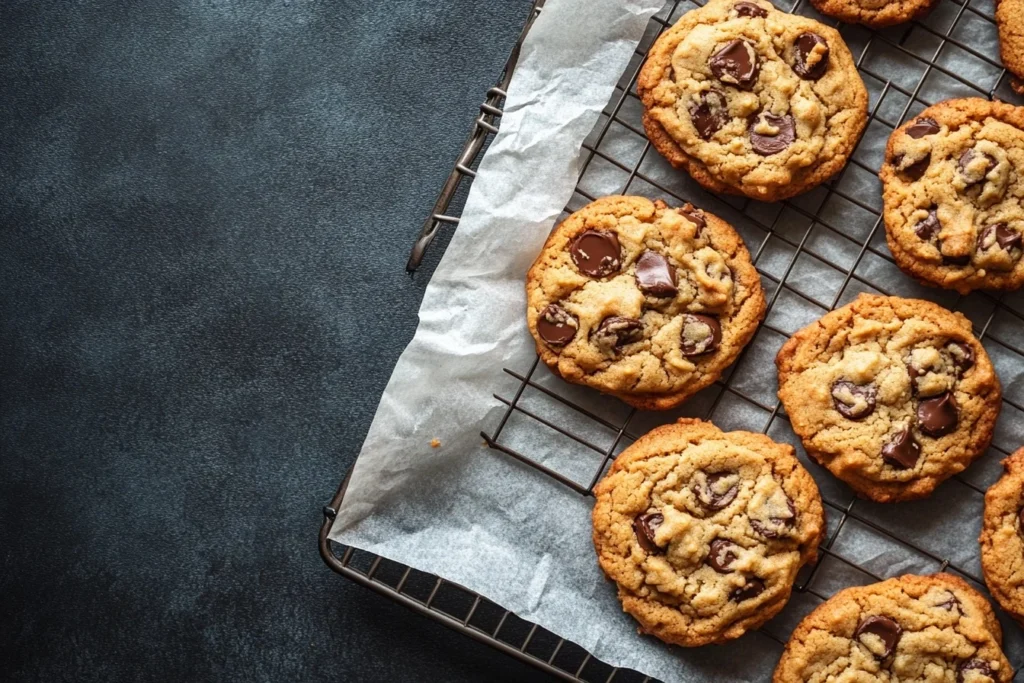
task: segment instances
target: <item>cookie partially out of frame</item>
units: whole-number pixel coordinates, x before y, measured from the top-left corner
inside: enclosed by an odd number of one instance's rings
[[[810,0],[812,5],[821,13],[848,23],[856,23],[875,28],[881,28],[922,18],[939,0]]]
[[[991,593],[1001,606],[1024,626],[1024,514],[1024,447],[1003,460],[1004,475],[986,491],[982,532],[980,536],[981,560],[985,580]]]
[[[761,201],[776,201],[799,194],[827,180],[844,166],[866,124],[868,96],[849,49],[837,31],[810,18],[784,13],[765,0],[712,0],[704,7],[687,12],[676,24],[663,33],[651,48],[636,85],[644,107],[643,125],[652,144],[672,165],[684,169],[709,191],[744,195]]]
[[[709,422],[687,419],[656,428],[621,453],[594,492],[593,539],[602,571],[616,583],[623,608],[639,622],[641,630],[667,642],[689,647],[732,640],[759,626],[779,612],[788,600],[797,571],[806,563],[813,562],[825,527],[820,495],[810,474],[800,465],[791,446],[776,443],[762,433],[723,432]]]
[[[751,339],[765,310],[764,293],[748,252],[734,229],[722,220],[691,205],[675,208],[642,197],[610,196],[596,200],[566,218],[553,232],[527,275],[527,322],[541,358],[560,377],[613,395],[638,408],[654,410],[670,409],[717,379]]]
[[[1011,85],[1016,92],[1024,94],[1024,0],[996,0],[996,17],[999,33],[1001,58],[1005,67],[1019,79]]]
[[[1024,108],[978,98],[946,100],[926,109],[898,129],[890,137],[880,175],[884,188],[884,215],[888,245],[899,268],[924,283],[966,293],[975,289],[1017,289],[1024,281]]]
[[[816,608],[793,631],[774,674],[773,683],[829,683],[835,681],[926,681],[966,683],[1007,683],[1013,679],[1013,670],[1002,649],[1002,631],[993,611],[986,599],[961,578],[941,573],[927,576],[906,575],[870,585],[844,589]]]
[[[1001,387],[984,347],[973,337],[971,324],[961,313],[954,313],[928,301],[862,294],[855,301],[830,313],[796,333],[781,347],[776,360],[779,373],[779,396],[792,425],[809,455],[854,489],[859,495],[881,503],[926,498],[944,480],[964,469],[988,448],[1001,405]]]

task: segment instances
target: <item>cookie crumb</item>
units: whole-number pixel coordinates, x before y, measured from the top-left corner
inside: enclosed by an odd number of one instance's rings
[[[439,439],[435,438],[430,441],[430,446],[433,448],[438,448],[441,446],[441,442]]]

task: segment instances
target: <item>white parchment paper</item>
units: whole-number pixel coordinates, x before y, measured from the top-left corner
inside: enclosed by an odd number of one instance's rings
[[[622,73],[636,68],[635,47],[655,33],[648,22],[663,0],[549,0],[527,38],[507,98],[499,131],[481,164],[457,230],[423,297],[418,331],[395,368],[354,469],[330,538],[459,583],[582,647],[604,662],[637,670],[665,681],[767,681],[789,633],[802,617],[839,588],[874,580],[841,559],[845,557],[881,576],[938,571],[943,558],[972,580],[980,576],[976,541],[984,488],[999,475],[997,450],[927,500],[893,507],[857,501],[846,487],[807,460],[786,421],[770,413],[776,389],[772,360],[785,335],[762,328],[729,383],[754,402],[712,386],[672,413],[636,414],[629,431],[636,436],[681,414],[707,417],[724,429],[766,429],[772,438],[794,444],[826,500],[833,554],[823,558],[808,592],[796,593],[785,610],[762,629],[725,646],[690,649],[670,647],[637,634],[635,622],[621,611],[613,586],[600,574],[590,539],[590,500],[481,443],[480,431],[490,432],[506,408],[491,396],[519,386],[501,368],[527,373],[536,356],[525,322],[524,276],[564,206],[585,203],[572,191],[578,180],[581,144],[598,122]],[[628,100],[617,115],[635,130],[613,123],[599,144],[605,154],[642,169],[636,178],[600,157],[592,159],[579,185],[594,195],[628,191],[678,203],[687,198],[733,222],[758,259],[761,272],[787,282],[766,322],[787,335],[825,313],[836,296],[839,305],[878,282],[888,293],[928,298],[962,311],[990,334],[986,342],[1010,398],[1024,402],[1024,362],[998,340],[1024,340],[1021,320],[979,299],[920,287],[874,253],[859,254],[864,242],[886,249],[872,212],[818,189],[796,200],[800,211],[815,213],[842,229],[829,231],[794,210],[759,204],[740,214],[740,203],[711,197],[652,152],[645,154],[636,101]],[[505,444],[587,485],[602,456],[515,413],[502,433]],[[929,102],[953,95],[979,95],[936,72],[922,73],[921,62],[876,40],[863,64],[911,90],[922,77]],[[519,404],[604,448],[624,448],[631,440],[531,388]],[[534,379],[613,425],[621,424],[628,409],[618,401],[560,381],[541,366]],[[924,106],[866,76],[873,111],[890,122]],[[837,184],[843,193],[879,206],[881,191],[872,172],[851,164]],[[1024,413],[1005,405],[994,443],[1005,451],[1024,443]],[[971,14],[960,20],[979,50],[996,55],[995,25]],[[877,169],[889,129],[873,123],[854,157]],[[990,64],[962,59],[952,67],[986,89],[1000,77]],[[927,19],[934,30],[945,34],[960,5],[943,0]],[[1004,619],[1007,653],[1016,665],[1024,658],[1021,632]],[[903,45],[929,59],[934,53],[934,40],[912,34]],[[846,37],[855,56],[867,47],[868,33],[853,26]],[[1007,296],[1008,306],[1024,313],[1024,294]],[[892,536],[913,539],[927,554],[893,540]],[[791,246],[804,238],[804,254]],[[777,285],[764,279],[770,297]],[[835,267],[855,270],[855,279]]]

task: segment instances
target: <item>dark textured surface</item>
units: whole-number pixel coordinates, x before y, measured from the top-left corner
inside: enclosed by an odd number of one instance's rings
[[[5,678],[58,680],[417,680],[539,680],[536,672],[331,574],[315,552],[321,506],[351,464],[397,356],[412,334],[426,277],[408,278],[403,271],[407,251],[529,9],[527,0],[383,3],[308,1],[150,0],[146,2],[5,2],[0,10],[0,460],[0,663]]]

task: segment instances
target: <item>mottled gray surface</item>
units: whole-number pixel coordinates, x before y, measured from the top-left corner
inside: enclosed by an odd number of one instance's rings
[[[426,277],[408,278],[403,271],[407,251],[529,9],[527,0],[366,2],[186,0],[48,2],[7,0],[0,9],[0,546],[0,667],[16,679],[137,680],[480,680],[539,680],[536,672],[331,574],[315,552],[320,510],[356,454],[392,367],[412,332]]]

